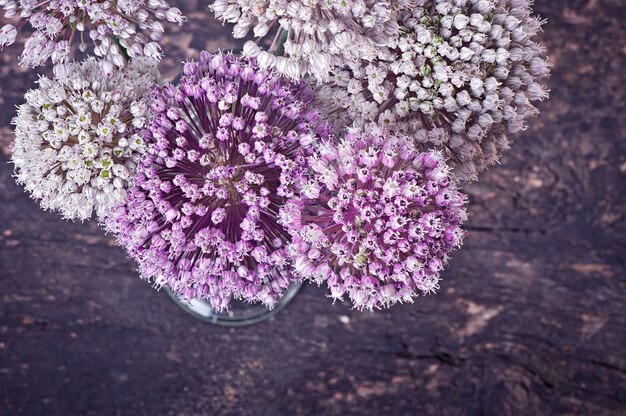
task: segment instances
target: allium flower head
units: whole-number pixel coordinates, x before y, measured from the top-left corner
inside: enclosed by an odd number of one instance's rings
[[[186,20],[178,8],[169,6],[165,0],[55,0],[42,1],[34,0],[0,0],[0,6],[3,6],[5,17],[11,19],[19,15],[20,20],[16,27],[10,23],[0,28],[0,49],[15,42],[18,28],[28,22],[35,30],[25,43],[25,47],[20,59],[21,65],[34,67],[45,64],[50,58],[54,64],[66,62],[71,53],[73,44],[78,42],[78,48],[83,52],[87,50],[87,42],[91,41],[94,45],[94,54],[108,61],[107,66],[114,65],[121,67],[125,64],[124,52],[132,59],[143,55],[159,60],[162,54],[160,46],[164,30],[161,19],[181,25]]]
[[[258,38],[273,37],[273,42],[268,51],[262,50],[254,41],[248,41],[244,47],[244,54],[251,57],[256,57],[261,67],[272,67],[293,78],[298,78],[311,73],[318,81],[327,81],[334,68],[345,65],[349,61],[372,60],[378,56],[380,46],[388,43],[389,39],[395,36],[398,28],[396,18],[397,12],[411,3],[407,0],[346,0],[329,2],[324,0],[216,0],[211,7],[217,18],[235,24],[233,34],[237,38],[245,38],[252,27],[254,36]],[[282,36],[286,36],[284,47],[284,57],[276,56],[272,54],[278,47]]]
[[[311,161],[312,175],[303,185],[300,197],[289,201],[281,211],[281,222],[292,235],[291,254],[297,274],[319,283],[326,282],[332,298],[340,299],[346,294],[357,309],[370,309],[389,306],[397,302],[409,302],[420,293],[433,292],[438,286],[439,274],[448,258],[448,252],[461,245],[464,233],[459,226],[467,218],[464,207],[466,199],[450,179],[448,168],[440,153],[434,151],[416,152],[405,138],[392,135],[384,129],[377,129],[368,125],[367,129],[352,129],[338,145],[328,143],[322,146]]]
[[[148,92],[159,78],[155,61],[145,58],[135,60],[125,68],[106,75],[99,60],[89,58],[81,63],[61,64],[55,67],[55,79],[42,78],[38,81],[39,87],[26,93],[26,103],[20,106],[14,120],[16,137],[12,149],[12,160],[15,165],[17,182],[24,185],[33,198],[40,201],[42,208],[61,212],[65,218],[85,220],[91,217],[94,210],[99,217],[125,200],[128,181],[133,174],[140,154],[144,152],[144,143],[141,130],[147,124]]]
[[[532,103],[547,98],[547,90],[539,83],[548,73],[548,65],[543,56],[544,48],[533,40],[543,23],[531,13],[529,0],[418,0],[415,7],[400,14],[401,36],[389,47],[387,56],[372,62],[354,62],[344,71],[338,71],[329,86],[322,89],[321,96],[334,107],[347,109],[333,113],[341,117],[340,124],[349,124],[354,120],[361,122],[373,121],[393,125],[414,136],[415,140],[426,147],[442,149],[456,169],[456,174],[463,179],[474,179],[477,173],[497,161],[509,145],[506,135],[524,129],[526,118],[539,113]]]
[[[198,298],[210,301],[214,309],[225,310],[232,297],[261,302],[271,307],[295,278],[288,273],[286,249],[289,237],[277,221],[278,210],[299,190],[299,178],[305,173],[308,147],[319,138],[316,130],[325,135],[325,127],[319,123],[319,114],[309,106],[314,97],[304,84],[294,84],[259,68],[256,62],[221,53],[213,55],[203,52],[199,61],[186,63],[178,86],[166,85],[153,99],[152,107],[158,114],[149,129],[149,150],[136,174],[136,185],[130,192],[128,202],[107,220],[107,226],[138,263],[142,277],[150,280],[157,286],[166,285],[184,299]]]

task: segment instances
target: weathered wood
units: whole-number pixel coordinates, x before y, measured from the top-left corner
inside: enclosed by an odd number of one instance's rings
[[[242,329],[224,329],[201,323],[178,309],[164,293],[158,293],[138,279],[133,265],[93,223],[69,223],[41,210],[14,183],[7,160],[9,123],[15,104],[37,76],[15,64],[18,47],[0,53],[0,84],[4,101],[0,118],[0,141],[4,148],[0,170],[0,414],[259,415],[415,415],[535,415],[572,414],[626,415],[625,218],[626,161],[625,32],[626,9],[622,0],[536,0],[536,10],[549,20],[543,37],[553,61],[552,99],[542,106],[542,115],[518,138],[503,162],[466,189],[471,195],[470,237],[446,270],[441,293],[381,313],[358,313],[341,304],[332,305],[319,288],[307,286],[291,306],[273,321]],[[198,49],[237,46],[206,11],[206,1],[179,2],[192,21],[167,39],[165,73],[172,77],[180,60],[195,56]]]

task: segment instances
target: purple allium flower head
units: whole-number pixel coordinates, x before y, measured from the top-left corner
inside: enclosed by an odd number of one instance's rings
[[[156,91],[151,107],[157,114],[147,133],[148,150],[135,178],[136,186],[130,190],[128,202],[107,219],[107,228],[118,236],[118,240],[138,262],[142,277],[153,281],[156,286],[166,285],[185,299],[199,298],[209,300],[214,308],[225,311],[232,297],[261,302],[271,307],[295,278],[290,272],[286,249],[290,237],[277,221],[279,209],[299,191],[299,179],[306,171],[310,147],[326,129],[320,121],[318,112],[309,106],[315,97],[303,83],[296,84],[259,68],[256,61],[238,58],[231,54],[203,52],[199,61],[186,62],[178,87],[170,84]]]
[[[300,197],[289,201],[281,211],[281,222],[293,236],[290,250],[296,273],[319,284],[326,282],[332,298],[340,299],[346,294],[357,309],[369,309],[387,307],[397,302],[410,301],[419,293],[428,293],[438,288],[439,273],[448,259],[448,252],[461,245],[464,234],[459,225],[467,218],[464,206],[467,200],[450,179],[449,169],[439,152],[431,151],[420,153],[414,150],[409,139],[390,134],[387,130],[370,128],[365,129],[350,129],[345,138],[336,145],[329,142],[321,146],[310,162],[312,173],[302,187]]]

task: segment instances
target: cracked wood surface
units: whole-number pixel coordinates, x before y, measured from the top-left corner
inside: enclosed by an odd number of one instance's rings
[[[622,0],[536,0],[535,10],[548,20],[543,37],[553,62],[552,99],[541,106],[542,114],[516,142],[502,162],[465,189],[471,196],[470,236],[445,271],[441,293],[381,313],[359,313],[342,304],[332,305],[322,290],[308,285],[276,320],[241,329],[225,329],[203,324],[180,310],[166,296],[138,279],[133,263],[92,223],[66,223],[54,214],[42,212],[13,182],[11,165],[7,164],[11,116],[37,75],[15,65],[18,48],[12,47],[0,54],[0,88],[3,101],[0,122],[0,415],[107,415],[409,415],[420,414],[445,415],[626,415],[625,217],[626,159],[626,98],[624,92],[626,60],[626,9]],[[178,1],[191,22],[181,29],[168,27],[164,74],[173,77],[181,60],[197,56],[198,50],[239,46],[207,12],[204,0]]]

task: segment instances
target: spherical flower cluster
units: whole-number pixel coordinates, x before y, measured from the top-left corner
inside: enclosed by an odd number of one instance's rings
[[[17,26],[8,24],[0,28],[0,50],[15,42],[18,28],[28,21],[35,31],[26,41],[20,60],[21,65],[34,67],[45,64],[50,58],[54,64],[66,62],[71,54],[74,42],[78,42],[80,51],[86,51],[89,38],[94,43],[94,54],[106,60],[105,66],[108,72],[112,72],[112,65],[123,67],[125,62],[124,53],[132,59],[144,55],[157,60],[162,56],[160,45],[164,30],[161,20],[182,24],[186,20],[178,8],[169,6],[165,0],[119,0],[115,1],[103,0],[50,0],[46,1],[24,0],[0,0],[0,6],[3,6],[5,17],[11,19],[17,16],[21,19]]]
[[[334,68],[342,66],[351,61],[372,60],[378,56],[380,45],[385,45],[397,32],[396,14],[411,3],[407,0],[394,1],[384,0],[346,0],[329,2],[324,0],[293,1],[289,0],[216,0],[211,7],[217,18],[230,22],[235,23],[233,34],[236,39],[246,37],[251,27],[256,38],[273,37],[273,42],[268,51],[262,50],[254,41],[247,41],[243,51],[246,56],[255,57],[262,67],[272,67],[284,74],[296,79],[310,73],[319,81],[328,81]],[[284,57],[273,55],[284,38]]]
[[[466,199],[450,178],[449,170],[440,153],[433,151],[417,152],[406,138],[393,135],[386,131],[368,126],[367,129],[351,129],[340,143],[325,143],[311,160],[312,174],[302,187],[301,196],[290,201],[281,211],[281,222],[293,236],[290,250],[296,274],[319,283],[326,282],[332,298],[340,299],[346,294],[357,309],[370,309],[389,306],[397,302],[410,302],[419,293],[428,293],[438,288],[439,273],[448,259],[448,252],[461,245],[464,234],[459,225],[467,218],[464,207]]]
[[[543,23],[536,17],[531,15],[530,0],[417,0],[415,8],[400,14],[400,37],[389,45],[387,57],[371,62],[355,62],[344,70],[336,72],[333,81],[320,92],[324,100],[345,111],[334,111],[339,123],[346,124],[355,120],[394,124],[399,129],[412,134],[417,142],[431,148],[442,149],[462,179],[474,179],[477,173],[497,161],[509,144],[506,134],[525,129],[525,120],[538,112],[532,103],[547,97],[547,90],[538,82],[548,74],[548,65],[543,56],[544,48],[532,39]]]
[[[290,237],[277,222],[278,210],[299,190],[299,179],[307,169],[306,161],[309,147],[327,130],[319,120],[319,113],[310,107],[314,95],[304,84],[292,84],[286,79],[260,69],[255,61],[220,53],[213,55],[203,51],[199,61],[186,63],[178,86],[167,85],[153,99],[152,107],[158,114],[149,129],[149,151],[145,156],[135,178],[136,186],[130,191],[128,202],[108,218],[107,227],[138,263],[142,277],[150,280],[158,287],[165,285],[183,298],[208,300],[216,310],[226,310],[232,297],[273,306],[295,278],[289,271],[286,249]]]
[[[13,121],[16,127],[11,159],[15,165],[17,182],[24,185],[33,198],[40,201],[42,208],[61,212],[65,218],[85,220],[91,217],[94,210],[99,217],[125,200],[128,181],[133,174],[140,154],[144,152],[144,143],[141,132],[147,123],[148,92],[159,79],[156,62],[147,58],[141,58],[108,76],[103,73],[101,62],[92,57],[80,63],[60,64],[55,68],[55,79],[41,78],[38,82],[39,88],[28,92]]]

